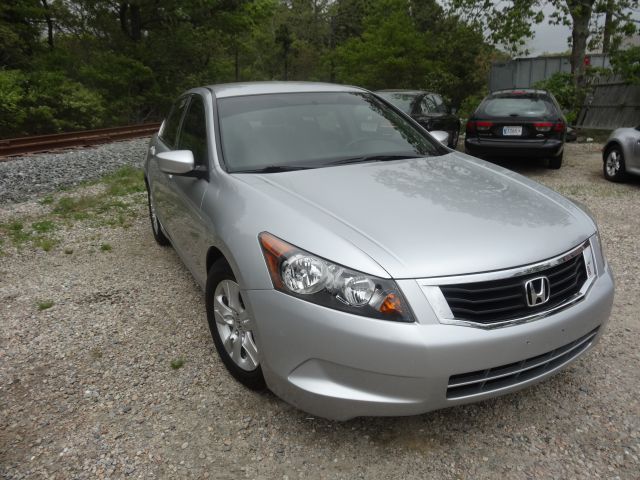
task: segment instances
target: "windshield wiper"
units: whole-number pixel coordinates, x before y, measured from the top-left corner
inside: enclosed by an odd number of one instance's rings
[[[411,154],[407,155],[406,154],[402,155],[396,154],[394,155],[390,154],[385,155],[366,155],[341,159],[330,162],[326,165],[337,165],[355,163],[374,161],[386,161],[407,159],[414,158],[421,158],[424,156]]]
[[[273,173],[284,172],[309,169],[318,168],[314,166],[292,165],[269,165],[261,168],[245,170],[239,170],[230,173]]]

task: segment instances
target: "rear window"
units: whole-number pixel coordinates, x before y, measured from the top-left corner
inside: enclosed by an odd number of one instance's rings
[[[521,95],[517,96],[503,96],[488,98],[483,104],[480,109],[482,113],[489,116],[498,117],[514,116],[533,117],[544,116],[553,113],[553,108],[549,100],[538,95],[534,96],[530,95],[526,96]]]

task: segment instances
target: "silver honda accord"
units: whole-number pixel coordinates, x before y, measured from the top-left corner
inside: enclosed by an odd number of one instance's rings
[[[597,227],[590,214],[561,195],[506,169],[446,148],[443,132],[427,132],[411,118],[372,93],[359,88],[320,83],[266,82],[219,85],[193,89],[180,96],[149,147],[145,168],[152,232],[159,245],[172,245],[205,292],[208,324],[219,356],[231,375],[251,389],[269,388],[284,400],[314,415],[341,420],[358,416],[409,415],[485,399],[517,390],[551,376],[590,349],[601,336],[610,313],[614,287],[611,271],[602,254]]]

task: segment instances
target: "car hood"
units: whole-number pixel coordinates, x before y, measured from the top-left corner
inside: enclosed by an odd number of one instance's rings
[[[481,272],[520,266],[553,257],[574,247],[595,232],[595,225],[589,217],[571,202],[551,190],[510,171],[463,154],[450,153],[437,157],[366,163],[254,176],[251,183],[259,189],[289,206],[293,206],[305,216],[324,225],[371,257],[394,278],[419,278]]]

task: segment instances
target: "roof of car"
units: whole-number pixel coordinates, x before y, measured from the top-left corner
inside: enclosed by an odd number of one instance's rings
[[[430,93],[428,92],[423,90],[401,89],[384,89],[382,90],[377,90],[376,93],[389,93],[410,94],[416,94],[414,95]]]
[[[515,88],[513,89],[504,89],[492,91],[490,95],[503,94],[548,94],[547,90],[538,89],[522,88]]]
[[[207,87],[219,98],[253,95],[285,93],[335,92],[365,92],[366,90],[356,87],[336,84],[316,82],[271,81],[255,82],[232,83],[212,85]]]

